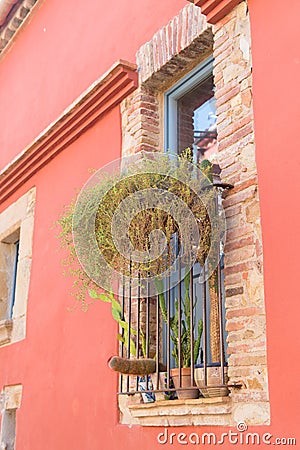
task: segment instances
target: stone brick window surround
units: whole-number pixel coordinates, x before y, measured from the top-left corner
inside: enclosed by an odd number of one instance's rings
[[[12,385],[10,386],[5,386],[2,391],[0,396],[1,420],[0,443],[0,449],[11,450],[15,450],[16,430],[16,426],[17,410],[21,407],[22,391],[23,385]]]
[[[26,315],[32,255],[32,244],[34,219],[35,193],[35,188],[32,189],[12,204],[0,214],[0,319],[0,347],[24,339],[26,334]],[[17,261],[14,252],[15,241],[18,241],[18,256]]]
[[[250,26],[247,5],[244,0],[212,27],[207,22],[199,7],[189,4],[182,9],[179,14],[153,36],[152,40],[143,45],[136,54],[139,73],[139,87],[121,103],[123,143],[123,156],[141,151],[161,151],[164,147],[164,93],[208,57],[213,56],[213,71],[216,105],[218,142],[218,158],[221,169],[221,180],[235,185],[223,202],[227,221],[227,236],[225,250],[225,293],[228,369],[229,381],[243,384],[241,389],[231,388],[229,397],[209,399],[161,401],[150,404],[142,404],[136,399],[119,395],[120,421],[125,424],[139,424],[151,426],[197,425],[221,425],[232,426],[242,421],[249,425],[269,424],[270,419],[266,355],[265,314],[263,280],[263,264],[259,201],[257,179],[252,100],[251,52]]]

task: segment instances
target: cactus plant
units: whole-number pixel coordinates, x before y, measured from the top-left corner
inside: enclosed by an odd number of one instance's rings
[[[181,351],[181,359],[182,367],[191,367],[191,325],[190,296],[189,292],[190,280],[190,271],[188,271],[184,277],[185,293],[184,299],[175,299],[175,314],[170,319],[171,341],[172,339],[173,345],[172,356],[174,357],[177,367],[179,366],[179,334],[178,311],[179,307],[182,308],[181,313],[181,337],[180,341]],[[196,327],[194,326],[193,333],[197,328],[197,336],[194,341],[193,358],[194,365],[196,364],[200,351],[200,346],[203,329],[203,323],[202,319],[199,319]],[[163,319],[166,324],[168,323],[168,318],[164,294],[159,294],[159,298],[161,313]],[[195,308],[197,299],[192,307]]]

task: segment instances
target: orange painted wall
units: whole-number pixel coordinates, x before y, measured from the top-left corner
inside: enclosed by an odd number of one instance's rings
[[[103,304],[94,306],[89,313],[85,314],[79,310],[68,312],[66,308],[74,306],[74,300],[69,294],[70,280],[62,276],[61,254],[58,250],[58,242],[55,236],[56,231],[52,229],[53,223],[61,212],[63,207],[75,194],[75,187],[81,186],[90,176],[89,169],[101,166],[119,157],[120,147],[120,114],[116,108],[43,169],[16,194],[16,198],[35,184],[37,190],[33,252],[33,258],[27,317],[27,333],[26,340],[1,349],[1,363],[0,386],[23,383],[24,388],[21,408],[18,412],[17,423],[17,449],[78,449],[82,448],[93,449],[99,448],[103,438],[99,432],[100,425],[107,428],[116,422],[116,408],[106,406],[114,403],[115,379],[110,373],[105,362],[115,350],[115,331],[109,308]]]
[[[150,450],[162,447],[155,441],[159,430],[135,426],[130,429],[118,424],[116,391],[118,377],[107,368],[106,361],[116,350],[116,327],[110,315],[109,306],[102,303],[95,305],[85,314],[78,310],[69,313],[66,308],[74,303],[69,295],[70,280],[62,276],[61,257],[52,224],[74,193],[74,188],[81,186],[89,176],[88,169],[102,166],[120,155],[120,115],[117,107],[39,172],[2,206],[1,210],[32,186],[37,185],[33,258],[26,340],[0,349],[0,387],[21,382],[24,387],[22,405],[17,415],[17,450],[123,450],[131,448]],[[277,436],[297,436],[299,420],[299,383],[293,384],[295,374],[299,377],[299,343],[298,261],[299,237],[298,233],[299,163],[297,144],[297,131],[300,107],[297,95],[300,71],[300,56],[297,47],[300,37],[298,22],[300,7],[298,0],[289,0],[289,11],[283,17],[280,0],[249,0],[252,27],[255,127],[264,247],[269,371],[272,423],[271,427],[258,427],[256,431],[269,432]],[[92,82],[121,57],[133,61],[136,50],[186,4],[185,0],[145,1],[121,1],[116,4],[90,0],[74,7],[74,2],[51,0],[43,4],[0,64],[1,167],[8,162]],[[196,427],[179,431],[202,433],[205,429]],[[183,448],[178,443],[166,448]],[[285,233],[285,245],[280,235],[283,229]]]
[[[300,213],[299,209],[300,189],[300,162],[298,138],[300,118],[300,47],[300,29],[299,25],[300,5],[298,0],[290,0],[285,3],[278,0],[248,0],[252,26],[253,82],[255,133],[264,252],[264,267],[267,319],[268,355],[272,428],[278,435],[298,435],[298,447],[300,440],[299,431],[300,413],[299,375],[300,371],[299,351],[300,345],[299,322],[300,313],[299,292],[299,261],[300,239],[299,229]]]
[[[69,1],[49,0],[42,2],[39,10],[34,14],[29,26],[21,30],[12,47],[0,64],[0,112],[1,122],[0,145],[0,168],[6,164],[27,145],[46,127],[79,95],[117,60],[121,58],[135,63],[135,53],[140,46],[152,37],[153,33],[164,25],[186,4],[186,0],[166,0],[159,2],[148,0],[117,1],[112,3],[102,0]]]

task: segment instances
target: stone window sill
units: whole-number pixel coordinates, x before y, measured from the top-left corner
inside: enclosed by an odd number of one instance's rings
[[[139,404],[131,404],[129,399],[124,396],[127,404],[126,412],[122,407],[122,418],[121,423],[130,425],[137,424],[145,426],[179,426],[202,425],[232,426],[232,403],[230,397],[201,398],[197,399],[157,401],[153,403]]]

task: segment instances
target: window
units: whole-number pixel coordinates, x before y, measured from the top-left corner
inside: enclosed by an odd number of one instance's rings
[[[206,158],[213,164],[212,168],[215,184],[219,184],[220,167],[216,163],[218,147],[216,125],[216,104],[214,96],[213,71],[213,58],[209,57],[168,90],[165,94],[165,150],[178,153],[187,148],[191,148],[194,163],[199,163]],[[207,335],[207,362],[216,364],[220,361],[220,329],[218,308],[213,313],[212,308],[213,295],[212,282],[210,287],[205,294],[207,303],[206,310],[206,319],[211,331]],[[202,270],[198,262],[193,269],[194,284],[193,289],[195,299],[198,299],[198,304],[195,309],[195,321],[198,322],[200,312],[203,308],[203,292],[200,288],[199,278]],[[222,308],[221,315],[223,319],[223,351],[225,358],[226,352],[226,342],[224,296],[225,289],[224,285],[223,260],[223,249],[221,245],[220,251],[221,255],[220,268],[220,281],[219,285]],[[219,274],[214,273],[216,282]],[[230,187],[223,184],[223,188]]]
[[[217,148],[216,133],[216,106],[214,96],[213,73],[212,75],[213,63],[213,59],[210,57],[202,63],[167,91],[165,95],[165,151],[170,151],[173,153],[179,153],[183,150],[189,147],[193,149],[194,161],[199,162],[204,156],[204,152],[206,158],[216,152]]]
[[[26,331],[26,313],[29,288],[32,253],[32,246],[34,217],[35,195],[35,188],[33,188],[0,214],[0,345],[4,345],[24,339]]]
[[[2,419],[1,436],[1,450],[14,450],[15,448],[15,443],[16,421],[16,409],[10,409],[4,411]]]
[[[1,265],[1,287],[0,320],[12,319],[13,315],[13,310],[15,302],[17,273],[19,254],[19,241],[20,229],[17,229],[13,234],[3,239],[0,244],[2,264]]]
[[[139,298],[135,302],[131,297],[131,289],[127,292],[123,288],[122,305],[123,315],[132,330],[132,335],[123,332],[124,341],[121,347],[121,356],[125,356],[124,346],[127,350],[126,357],[131,358],[129,349],[131,337],[135,342],[135,357],[156,358],[156,373],[150,377],[145,376],[134,380],[121,377],[120,392],[125,393],[143,391],[144,402],[152,402],[163,397],[170,400],[179,399],[215,397],[223,397],[228,395],[227,376],[224,294],[224,282],[222,248],[220,242],[219,249],[219,265],[213,268],[207,263],[195,263],[191,270],[185,273],[179,262],[175,272],[165,283],[164,292],[155,298]],[[165,95],[165,150],[179,153],[188,147],[193,149],[193,163],[199,163],[204,159],[213,160],[213,156],[217,151],[216,117],[212,68],[212,58],[208,58],[199,66],[168,90]],[[168,260],[173,261],[180,252],[178,236],[175,232],[168,253]],[[214,189],[219,193],[226,185],[218,185]],[[215,207],[220,207],[217,194]],[[208,271],[212,275],[206,280]],[[162,369],[163,377],[159,370],[159,365]]]

